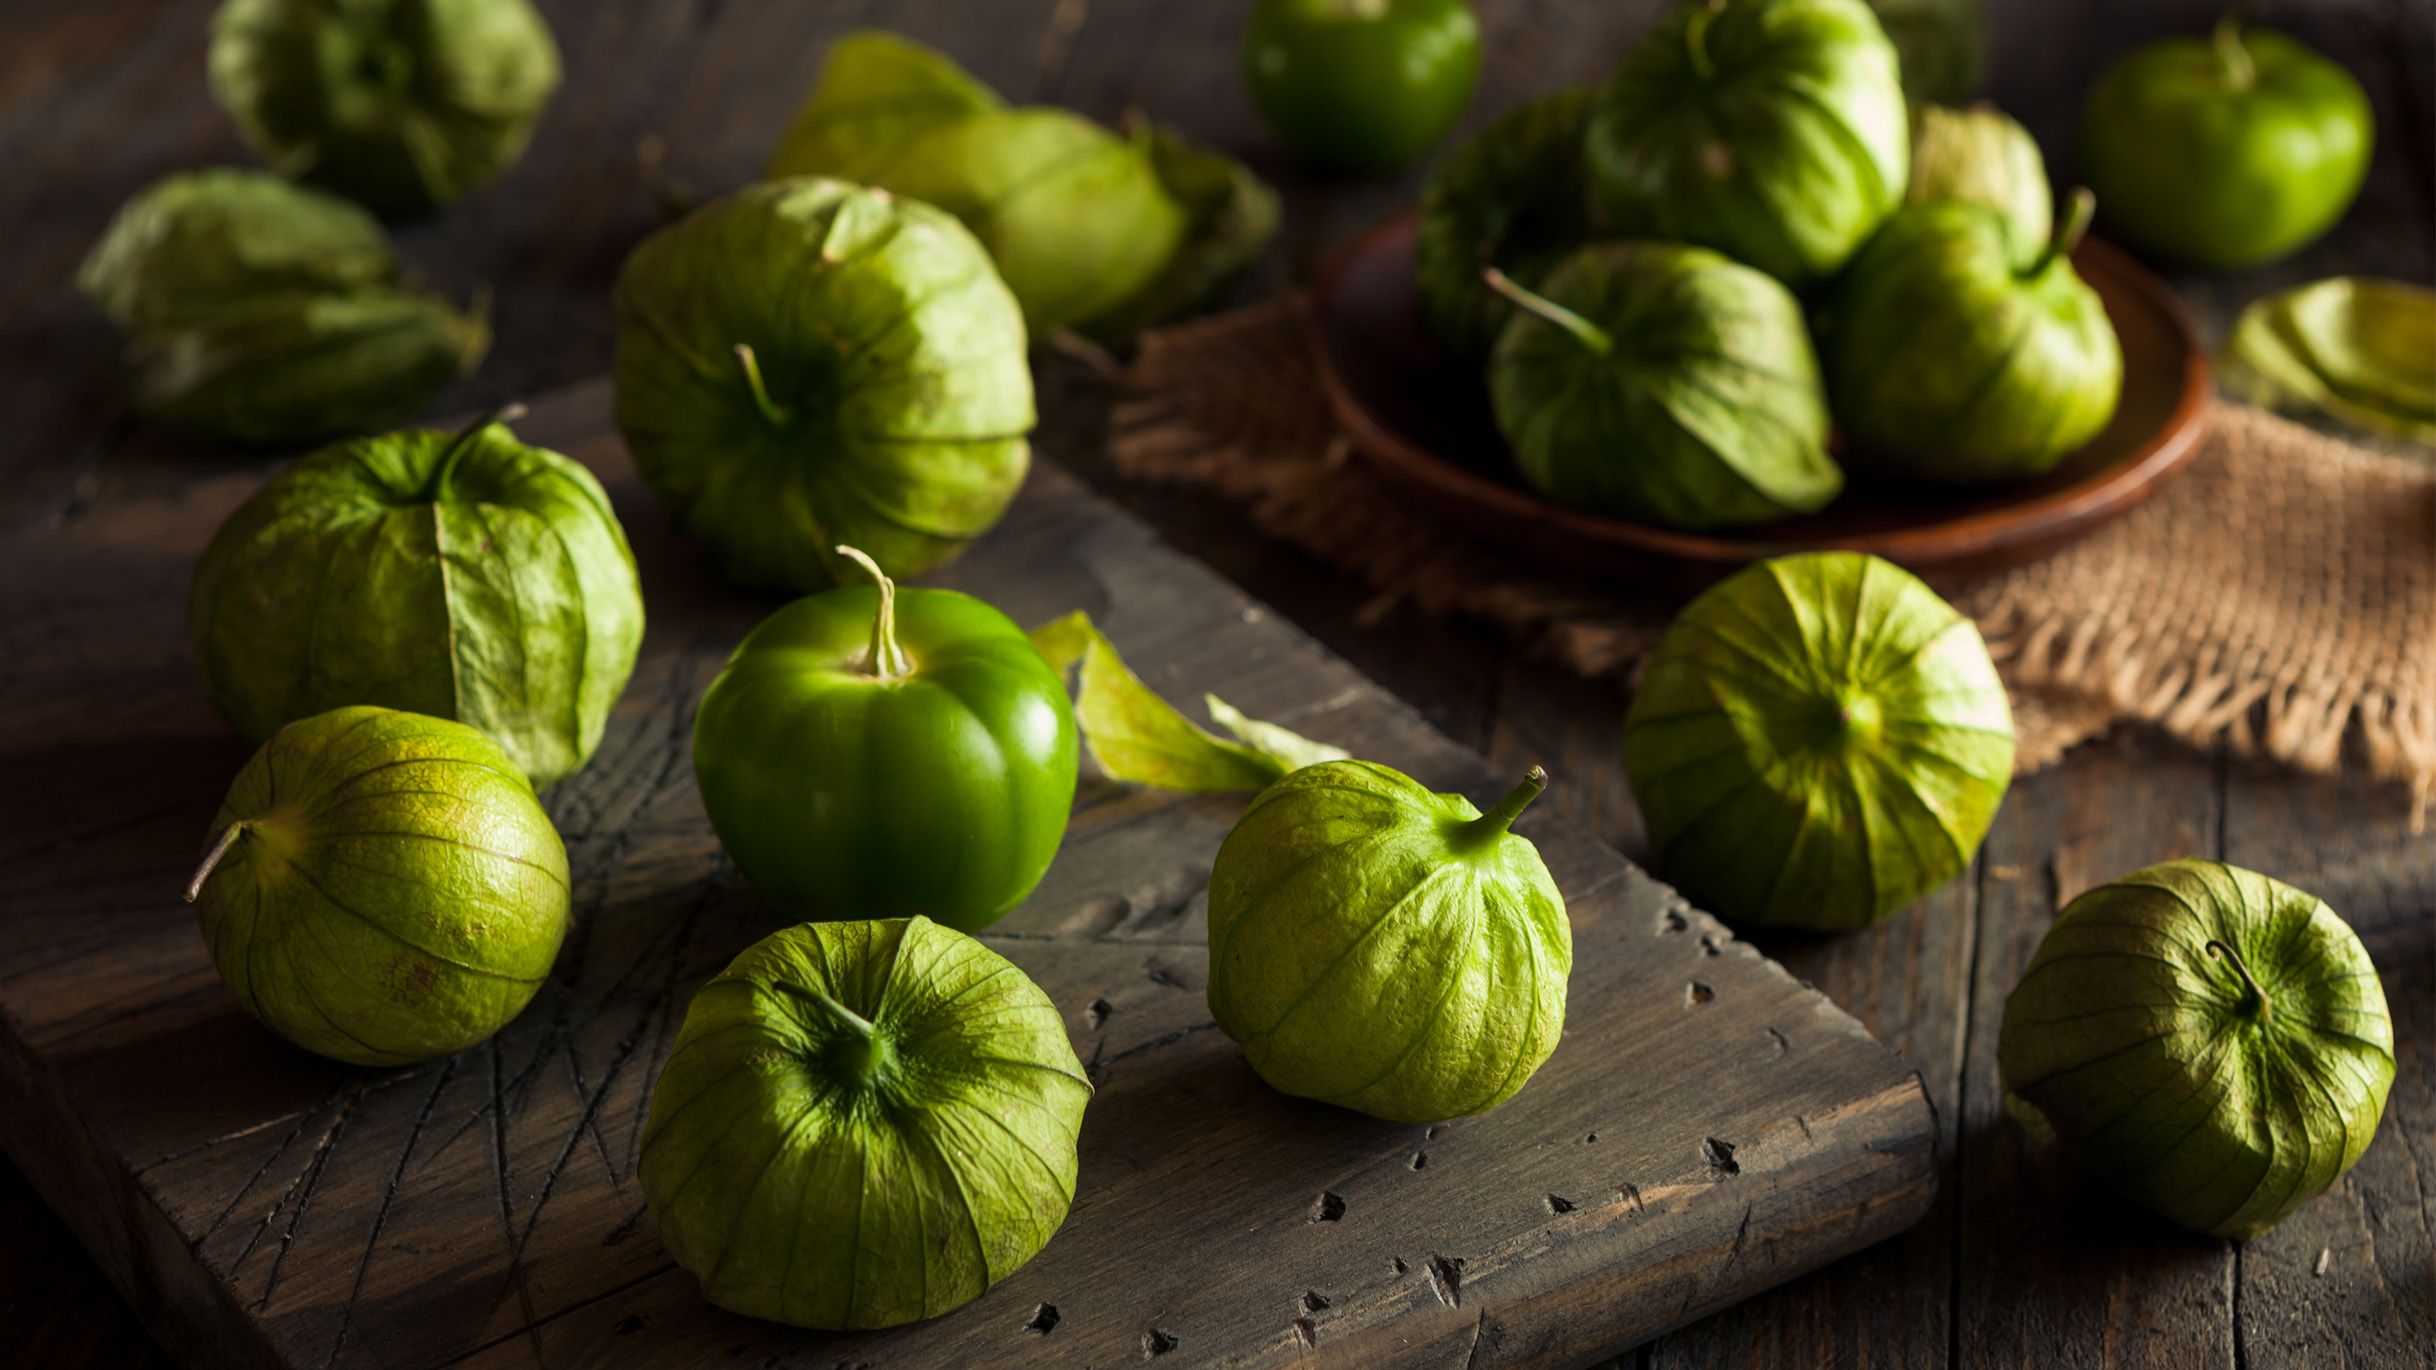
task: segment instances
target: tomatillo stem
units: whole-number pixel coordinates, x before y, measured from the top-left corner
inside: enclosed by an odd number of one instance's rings
[[[2262,1021],[2272,1017],[2272,1001],[2249,970],[2237,950],[2224,941],[2212,939],[2204,945],[2210,955],[2229,961],[2244,985],[2247,998],[2243,1006],[2245,1012],[2250,1002],[2255,1001],[2257,1015]]]
[[[1705,6],[1690,13],[1687,17],[1685,36],[1687,56],[1696,75],[1704,80],[1713,79],[1717,73],[1714,62],[1707,50],[1705,38],[1708,27],[1722,11],[1726,0],[1709,0]]]
[[[734,352],[738,359],[756,406],[767,421],[774,425],[784,425],[791,422],[792,415],[789,411],[775,402],[768,392],[753,349],[747,344],[739,343],[734,345]]]
[[[440,502],[446,499],[449,480],[462,457],[473,447],[475,438],[493,425],[513,422],[528,413],[527,406],[520,401],[511,401],[477,418],[459,430],[445,449],[423,493],[425,502]]]
[[[1520,784],[1494,807],[1480,818],[1461,825],[1461,837],[1469,842],[1483,842],[1505,834],[1527,806],[1545,790],[1548,782],[1546,773],[1541,766],[1535,764],[1529,768]]]
[[[1553,302],[1513,281],[1494,266],[1483,270],[1483,280],[1492,289],[1516,305],[1563,329],[1597,354],[1603,356],[1612,355],[1615,341],[1610,334],[1579,314]]]
[[[2086,187],[2075,187],[2067,198],[2063,221],[2052,237],[2047,249],[2029,268],[2020,273],[2020,279],[2027,280],[2033,279],[2045,272],[2051,264],[2060,258],[2068,258],[2077,248],[2088,230],[2094,214],[2094,193]]]
[[[912,673],[912,663],[896,639],[894,628],[895,586],[872,558],[858,549],[841,544],[835,548],[837,554],[850,558],[864,568],[877,583],[879,596],[867,666],[882,681],[894,681]]]
[[[184,891],[184,902],[193,903],[198,900],[202,886],[242,832],[251,826],[251,820],[239,820],[223,831],[210,848]]]
[[[2240,31],[2244,5],[2236,4],[2227,9],[2213,31],[2212,41],[2220,78],[2228,89],[2235,92],[2248,91],[2255,83],[2256,74],[2254,62],[2241,39]]]

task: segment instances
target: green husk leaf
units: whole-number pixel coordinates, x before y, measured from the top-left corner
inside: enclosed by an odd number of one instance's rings
[[[1959,110],[1929,103],[1912,106],[1912,166],[1905,199],[1910,205],[1936,199],[1960,199],[1987,204],[2004,214],[2017,266],[2027,267],[2036,261],[2049,245],[2053,228],[2053,195],[2038,145],[2022,125],[1984,101]]]
[[[1034,647],[1060,673],[1079,665],[1076,713],[1086,749],[1110,778],[1184,792],[1214,793],[1263,788],[1304,765],[1345,756],[1343,751],[1302,737],[1276,725],[1248,719],[1213,696],[1206,697],[1214,718],[1242,740],[1230,743],[1195,725],[1141,681],[1084,612],[1079,610],[1031,631]]]
[[[2255,301],[2241,315],[2219,360],[2225,389],[2237,397],[2285,411],[2318,411],[2357,427],[2436,444],[2436,292],[2400,282],[2361,277],[2336,277]]]
[[[1263,252],[1277,229],[1281,214],[1278,194],[1239,160],[1188,139],[1174,129],[1154,124],[1145,133],[1152,165],[1164,190],[1182,206],[1188,219],[1181,240],[1160,271],[1132,295],[1082,322],[1085,332],[1102,339],[1116,338],[1164,321],[1213,307]]]
[[[811,174],[875,184],[911,146],[943,126],[1006,108],[1003,99],[937,50],[890,33],[867,30],[844,34],[831,47],[817,87],[797,115],[764,174],[766,180]]]

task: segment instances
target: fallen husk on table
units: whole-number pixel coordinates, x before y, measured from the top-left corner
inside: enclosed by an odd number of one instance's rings
[[[1078,610],[1031,631],[1034,648],[1060,673],[1078,666],[1076,715],[1087,751],[1111,779],[1187,792],[1210,793],[1263,788],[1300,767],[1349,756],[1344,750],[1304,738],[1281,726],[1248,718],[1212,694],[1204,697],[1212,718],[1238,739],[1227,742],[1192,723],[1136,676],[1085,613]]]
[[[2424,443],[2436,443],[2436,291],[2400,282],[2364,277],[2336,277],[2260,299],[2244,309],[2219,359],[2220,376],[2227,393],[2282,411],[2318,411],[2355,426]]]

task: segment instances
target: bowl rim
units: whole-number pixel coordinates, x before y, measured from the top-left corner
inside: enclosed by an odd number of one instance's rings
[[[1329,341],[1330,308],[1353,265],[1417,226],[1418,209],[1407,209],[1364,231],[1334,256],[1314,287],[1308,338],[1329,404],[1357,448],[1393,480],[1425,487],[1441,496],[1469,503],[1502,520],[1535,520],[1579,542],[1607,544],[1682,562],[1725,567],[1803,551],[1848,550],[1876,554],[1907,565],[1921,566],[2046,548],[2132,509],[2196,452],[2214,382],[2206,352],[2190,313],[2168,286],[2124,251],[2090,235],[2072,253],[2076,269],[2109,277],[2158,313],[2181,348],[2179,390],[2167,420],[2122,458],[2065,487],[2013,502],[1947,516],[1926,509],[1921,523],[1828,537],[1780,538],[1693,533],[1564,508],[1532,492],[1468,470],[1405,436],[1364,403],[1337,367]]]

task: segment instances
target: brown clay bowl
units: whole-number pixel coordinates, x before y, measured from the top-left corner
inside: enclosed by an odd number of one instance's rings
[[[1661,575],[1696,586],[1749,562],[1791,552],[1834,548],[1870,552],[1916,569],[1974,570],[2027,560],[2126,512],[2195,453],[2211,381],[2207,359],[2189,317],[2167,287],[2121,251],[2086,238],[2072,261],[2101,298],[2123,346],[2125,373],[2119,409],[2099,436],[2040,479],[2003,487],[1957,490],[1859,478],[1824,511],[1719,532],[1689,533],[1559,507],[1526,486],[1497,430],[1479,369],[1445,353],[1420,318],[1413,264],[1415,216],[1408,213],[1375,228],[1348,247],[1325,274],[1315,295],[1314,342],[1321,376],[1339,421],[1380,477],[1451,523],[1527,556],[1591,572]]]

